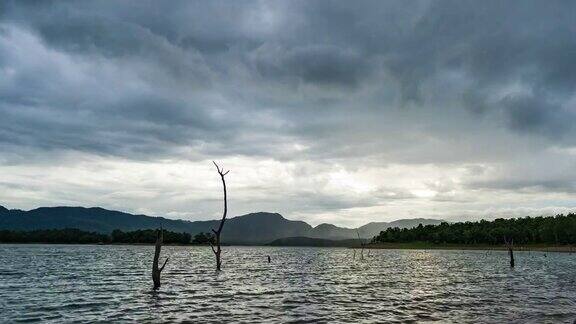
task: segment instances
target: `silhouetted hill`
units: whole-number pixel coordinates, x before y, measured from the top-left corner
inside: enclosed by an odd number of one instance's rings
[[[172,231],[195,233],[203,231],[208,231],[217,221],[197,222],[192,222],[180,220],[173,220],[160,217],[153,217],[142,215],[136,215],[115,211],[108,210],[97,207],[92,208],[76,207],[42,207],[29,211],[0,209],[0,229],[23,230],[56,229],[73,228],[88,231],[92,231],[102,233],[110,233],[115,229],[119,229],[125,231],[130,231],[140,229],[150,229],[157,228],[161,225],[166,229]]]
[[[109,233],[116,229],[127,231],[142,229],[154,229],[162,225],[165,229],[175,232],[186,232],[193,235],[202,232],[209,232],[219,224],[219,220],[201,221],[190,221],[169,219],[162,217],[152,217],[144,215],[137,215],[100,208],[68,207],[43,207],[28,211],[16,210],[8,210],[0,205],[0,229],[31,231],[36,230],[74,228],[79,230],[102,233]],[[302,237],[333,240],[357,239],[356,229],[338,227],[330,224],[323,224],[313,227],[302,221],[289,220],[277,213],[258,212],[229,218],[222,234],[223,242],[248,244],[252,243],[257,244],[267,243],[281,238]],[[362,238],[371,238],[390,226],[407,227],[439,223],[439,220],[416,219],[412,220],[402,220],[389,223],[368,223],[357,230]]]
[[[312,229],[310,225],[302,221],[294,221],[285,219],[284,217],[277,213],[258,212],[232,218],[227,221],[222,235],[225,240],[231,242],[256,243],[265,243],[280,238],[301,235],[308,232]]]
[[[326,239],[339,240],[351,238],[355,238],[357,235],[355,229],[345,228],[340,227],[330,224],[325,223],[319,225],[314,228],[308,236],[314,238],[321,238]]]

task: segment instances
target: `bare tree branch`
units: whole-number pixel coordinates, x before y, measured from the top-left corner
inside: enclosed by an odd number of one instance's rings
[[[219,226],[218,230],[214,232],[219,236],[221,232],[225,222],[227,214],[227,192],[226,188],[225,175],[229,173],[230,172],[229,170],[225,172],[223,168],[220,168],[213,160],[213,163],[216,167],[219,174],[220,175],[223,186],[224,202],[224,209],[222,219]]]
[[[163,271],[163,270],[165,267],[169,259],[170,258],[166,258],[165,262],[164,263],[160,269],[159,268],[160,272]]]
[[[219,175],[220,175],[223,187],[224,204],[224,208],[223,215],[217,230],[213,229],[211,230],[215,235],[215,242],[216,247],[210,242],[213,253],[214,252],[216,259],[216,267],[217,271],[221,270],[221,249],[220,240],[221,234],[227,215],[227,191],[226,186],[225,177],[231,170],[226,171],[222,168],[218,166],[218,164],[214,161],[212,161],[216,168]]]

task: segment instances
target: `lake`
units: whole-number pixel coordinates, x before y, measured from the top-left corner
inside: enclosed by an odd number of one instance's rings
[[[572,323],[576,317],[576,254],[532,252],[516,252],[516,268],[510,270],[506,251],[377,250],[364,251],[364,262],[353,250],[340,248],[256,247],[223,247],[223,272],[214,272],[214,257],[209,247],[168,246],[163,248],[161,262],[167,255],[171,258],[162,274],[162,286],[158,292],[151,291],[152,282],[150,273],[154,246],[31,245],[0,245],[0,321],[83,322],[107,321],[122,322],[301,322],[408,322],[435,321],[459,323],[501,323],[505,322],[532,323]],[[269,254],[273,260],[270,264],[266,259]]]

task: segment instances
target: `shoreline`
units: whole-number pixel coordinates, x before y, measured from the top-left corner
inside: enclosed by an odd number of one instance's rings
[[[156,243],[91,243],[69,242],[0,242],[0,245],[20,245],[18,244],[27,245],[81,245],[104,246],[154,246]],[[175,246],[206,247],[210,247],[210,244],[191,244],[169,243],[163,243],[162,246]],[[227,245],[222,244],[223,247]]]
[[[420,242],[413,242],[409,243],[378,243],[365,245],[364,248],[369,249],[380,249],[403,250],[473,250],[496,251],[507,251],[507,247],[504,245],[473,245],[451,244],[436,244]],[[520,245],[514,246],[513,250],[516,252],[524,251],[545,252],[576,253],[576,245],[556,245],[534,244],[528,244],[526,245]]]
[[[386,243],[368,244],[364,246],[364,249],[370,249],[409,250],[460,250],[464,251],[468,250],[489,251],[507,251],[506,245],[473,245],[451,244],[436,244],[421,242],[412,242],[410,243]],[[514,247],[515,252],[527,251],[542,252],[576,253],[576,245],[561,245],[529,244],[527,245],[519,245]],[[153,243],[72,243],[62,242],[58,243],[52,242],[0,242],[0,245],[82,245],[105,246],[153,246]],[[273,246],[276,247],[300,247],[304,248],[309,247],[334,248],[362,249],[359,245],[344,247],[346,246]],[[186,244],[170,243],[163,246],[207,247],[211,245],[197,244]],[[269,247],[269,245],[263,244],[226,244],[225,246],[242,246]]]

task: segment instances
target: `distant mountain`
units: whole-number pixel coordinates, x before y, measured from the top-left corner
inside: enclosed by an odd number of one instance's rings
[[[286,219],[278,213],[259,212],[231,218],[226,221],[225,228],[222,233],[223,240],[230,242],[251,243],[265,243],[279,238],[297,236],[308,233],[313,229],[310,225],[302,221],[294,221]]]
[[[153,217],[142,215],[136,215],[115,211],[107,210],[102,208],[64,207],[42,207],[29,211],[0,209],[0,229],[28,230],[43,229],[54,229],[71,228],[102,233],[109,233],[115,229],[130,230],[157,228],[161,225],[166,229],[172,231],[195,233],[203,231],[208,231],[217,224],[217,221],[192,222],[180,220],[173,220],[160,217]]]
[[[190,221],[169,219],[162,217],[152,217],[144,215],[135,215],[101,208],[67,207],[43,207],[28,211],[16,210],[10,210],[0,206],[0,229],[21,230],[54,229],[73,228],[102,233],[109,233],[115,229],[126,231],[157,228],[162,225],[166,230],[196,234],[202,232],[209,232],[219,224],[219,220],[201,221]],[[363,238],[370,238],[389,227],[409,228],[421,224],[439,224],[441,220],[423,219],[414,219],[400,220],[388,223],[382,222],[367,224],[357,229],[344,228],[329,224],[323,224],[313,227],[302,221],[289,220],[277,213],[258,212],[229,218],[222,234],[222,241],[229,243],[254,244],[268,243],[283,238],[305,237],[314,239],[335,240],[356,239],[358,234]]]
[[[344,228],[336,226],[331,224],[323,223],[313,228],[310,233],[306,236],[313,238],[320,238],[325,239],[340,240],[350,238],[357,238],[356,229]]]

